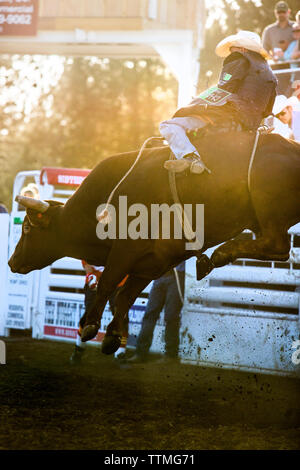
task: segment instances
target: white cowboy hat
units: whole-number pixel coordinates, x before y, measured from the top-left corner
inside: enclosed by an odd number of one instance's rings
[[[280,112],[288,106],[292,106],[290,107],[295,108],[299,105],[299,103],[298,99],[294,96],[288,98],[284,95],[277,95],[274,103],[272,112],[274,116],[278,115]]]
[[[237,34],[229,36],[220,41],[215,50],[216,54],[221,57],[226,57],[231,54],[230,47],[241,47],[258,53],[262,55],[266,59],[270,59],[269,55],[262,45],[261,40],[259,35],[253,32],[249,31],[239,31]]]

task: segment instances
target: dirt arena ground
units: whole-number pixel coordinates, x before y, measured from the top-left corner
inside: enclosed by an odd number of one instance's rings
[[[89,347],[81,367],[70,366],[69,358],[74,345],[57,342],[40,341],[23,338],[3,338],[7,345],[7,364],[0,366],[0,449],[55,449],[149,450],[254,449],[300,449],[300,381],[296,379],[199,367],[188,365],[163,365],[153,362],[121,369],[111,357],[104,356],[96,347]]]

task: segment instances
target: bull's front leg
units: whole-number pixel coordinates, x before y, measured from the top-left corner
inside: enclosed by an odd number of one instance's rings
[[[97,294],[95,302],[91,309],[87,313],[84,327],[81,336],[82,341],[85,342],[92,339],[97,335],[100,325],[102,314],[106,304],[117,288],[118,284],[123,280],[129,271],[131,265],[134,261],[134,256],[131,260],[129,251],[127,258],[126,256],[124,260],[124,246],[119,242],[111,251],[107,261],[106,266],[99,280],[97,288]]]
[[[100,281],[97,288],[97,293],[95,301],[85,313],[80,320],[79,325],[80,323],[81,339],[83,343],[95,337],[100,327],[101,320],[104,309],[108,299],[103,290],[101,290]]]

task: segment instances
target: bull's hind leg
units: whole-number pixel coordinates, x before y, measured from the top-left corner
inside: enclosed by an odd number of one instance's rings
[[[297,166],[297,150],[293,150],[295,154],[290,156],[286,146],[280,155],[280,149],[277,154],[275,147],[272,154],[268,154],[263,150],[259,150],[252,170],[250,195],[257,225],[261,230],[256,240],[231,240],[217,248],[210,259],[217,268],[240,258],[252,258],[262,260],[287,261],[289,257],[290,244],[288,236],[288,228],[299,220],[299,166]]]
[[[149,284],[150,280],[133,276],[129,276],[124,286],[118,293],[115,300],[115,307],[113,319],[107,328],[105,336],[102,343],[102,352],[105,354],[113,354],[120,346],[122,334],[128,330],[128,310],[133,304],[140,292]]]
[[[273,231],[264,232],[255,240],[231,240],[223,244],[214,251],[211,257],[211,261],[215,267],[220,267],[234,261],[238,258],[246,258],[262,260],[284,261],[288,260],[289,256],[290,244],[287,232],[276,232],[276,226],[271,230]]]

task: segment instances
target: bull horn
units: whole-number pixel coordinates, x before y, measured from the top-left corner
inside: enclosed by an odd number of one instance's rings
[[[24,196],[19,196],[18,194],[15,199],[18,203],[22,204],[24,207],[32,209],[42,213],[46,212],[50,206],[51,205],[47,202]]]

